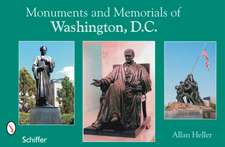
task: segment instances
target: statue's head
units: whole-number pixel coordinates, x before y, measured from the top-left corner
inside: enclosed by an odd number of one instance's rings
[[[126,49],[124,52],[125,59],[127,63],[129,63],[133,62],[133,57],[134,59],[135,54],[133,49]]]
[[[41,46],[40,49],[41,55],[45,55],[47,51],[47,47],[45,46]]]

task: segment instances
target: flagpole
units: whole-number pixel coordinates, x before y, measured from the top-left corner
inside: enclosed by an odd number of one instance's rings
[[[199,60],[202,55],[203,54],[201,54],[197,56],[194,64],[192,67],[191,73],[193,74],[194,71],[198,62],[199,62]],[[206,46],[207,45],[206,42],[205,42],[202,47],[203,50]]]
[[[193,74],[194,71],[199,60],[201,56],[202,55],[198,55],[196,58],[194,65],[192,67],[191,73]]]

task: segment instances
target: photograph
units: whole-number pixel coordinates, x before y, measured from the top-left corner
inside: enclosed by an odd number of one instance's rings
[[[54,124],[73,125],[75,120],[74,89],[74,71],[75,51],[74,53],[75,43],[72,41],[19,41],[19,60],[18,89],[18,97],[19,123],[20,125],[47,124]]]
[[[155,41],[84,41],[83,44],[83,142],[155,142],[155,64]]]
[[[216,67],[216,41],[165,41],[164,44],[164,111],[164,119],[186,119],[215,120],[216,118]]]

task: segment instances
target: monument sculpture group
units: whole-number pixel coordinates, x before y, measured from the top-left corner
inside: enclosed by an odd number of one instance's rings
[[[199,94],[198,87],[198,85],[196,81],[194,80],[193,75],[194,74],[188,74],[186,79],[184,80],[186,81],[181,81],[179,85],[175,86],[175,88],[177,92],[177,97],[176,95],[177,102],[184,103],[185,103],[184,97],[185,99],[186,97],[186,102],[189,103],[191,103],[195,105],[204,105],[204,103]]]

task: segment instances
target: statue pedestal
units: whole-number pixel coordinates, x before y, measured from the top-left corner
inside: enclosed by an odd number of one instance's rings
[[[145,121],[143,122],[142,123],[140,127],[136,129],[124,130],[107,129],[102,129],[96,130],[98,129],[94,128],[91,126],[84,128],[84,134],[87,135],[94,135],[111,136],[124,137],[128,137],[135,138],[141,131],[145,129],[149,129],[150,127],[150,117],[147,117]]]
[[[205,106],[194,105],[190,104],[187,104],[175,102],[173,103],[168,105],[166,110],[165,113],[165,118],[168,119],[215,119],[215,112],[211,107]]]
[[[32,109],[31,111],[30,118],[30,124],[61,124],[60,113],[60,111],[58,107],[48,106],[40,106],[42,107],[37,107]]]

